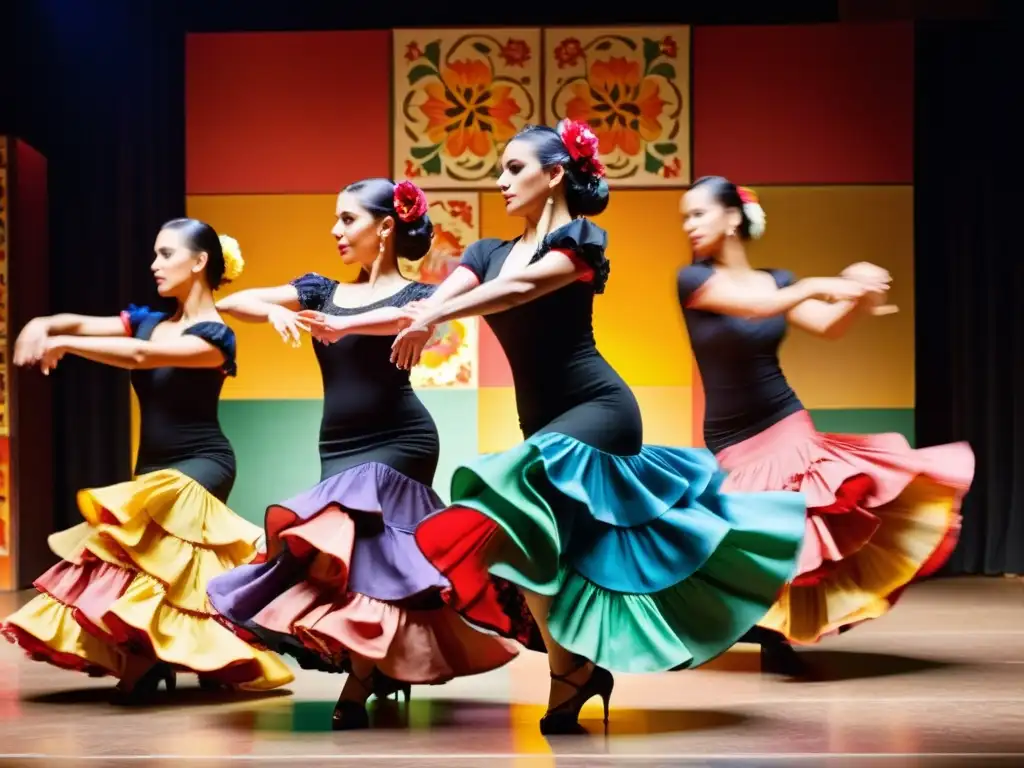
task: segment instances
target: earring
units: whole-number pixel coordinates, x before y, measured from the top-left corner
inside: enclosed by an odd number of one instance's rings
[[[385,244],[384,234],[381,234],[380,237],[378,254],[371,267],[369,283],[372,288],[379,274],[380,265],[384,256]]]
[[[734,228],[730,228],[727,233],[728,237],[733,237],[736,235],[736,231]]]
[[[546,201],[546,205],[551,206],[553,205],[553,198],[549,197]]]

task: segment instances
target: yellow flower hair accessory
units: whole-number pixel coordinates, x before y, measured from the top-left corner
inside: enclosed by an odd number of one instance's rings
[[[238,242],[232,237],[225,235],[220,235],[219,240],[221,245],[225,265],[224,278],[228,281],[232,281],[238,278],[242,274],[245,264]]]
[[[763,236],[766,228],[766,216],[764,211],[755,192],[751,189],[747,187],[738,186],[737,191],[743,204],[743,211],[750,223],[749,229],[750,235],[753,239],[758,239]]]

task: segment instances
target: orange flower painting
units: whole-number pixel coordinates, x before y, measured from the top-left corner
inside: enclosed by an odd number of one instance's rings
[[[439,284],[457,267],[465,247],[480,238],[478,215],[480,204],[478,193],[438,193],[430,202],[429,213],[433,226],[433,239],[430,251],[424,258],[414,262],[400,260],[400,268],[407,277],[429,284]],[[435,334],[424,349],[420,362],[410,373],[413,386],[419,388],[471,387],[476,385],[478,350],[478,320],[474,317],[442,324],[435,330]]]
[[[597,136],[609,183],[619,186],[673,186],[687,183],[689,149],[688,78],[688,27],[675,27],[662,29],[574,30],[548,36],[546,95],[549,123],[564,118],[587,123]]]
[[[539,58],[540,31],[510,29],[489,31],[395,30],[395,98],[396,102],[395,153],[396,173],[413,178],[424,188],[491,188],[496,177],[502,149],[522,126],[538,119]]]

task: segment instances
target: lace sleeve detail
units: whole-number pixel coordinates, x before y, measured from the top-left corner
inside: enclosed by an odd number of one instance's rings
[[[233,377],[237,375],[236,353],[236,337],[234,331],[224,323],[206,321],[193,324],[183,331],[183,335],[193,335],[209,343],[221,351],[224,357],[224,362],[221,369],[226,375]]]
[[[337,285],[337,282],[316,273],[307,273],[289,283],[296,288],[300,304],[303,309],[322,311],[324,306],[331,297]]]
[[[438,286],[436,285],[416,282],[411,284],[407,295],[402,297],[401,303],[396,306],[403,306],[414,301],[418,301],[428,299],[436,290]]]
[[[571,253],[579,264],[592,272],[590,280],[595,293],[603,293],[610,273],[610,263],[605,255],[608,239],[607,232],[586,219],[576,219],[548,234],[532,261],[536,261],[550,250],[562,250]]]

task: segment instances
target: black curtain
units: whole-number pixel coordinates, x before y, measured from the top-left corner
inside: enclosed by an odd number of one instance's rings
[[[149,303],[157,299],[149,272],[153,241],[162,221],[184,214],[184,30],[175,3],[122,0],[18,0],[18,23],[23,42],[19,49],[18,131],[47,155],[50,204],[51,296],[53,310],[102,315],[116,314],[129,303]],[[70,357],[64,359],[55,375],[54,425],[56,481],[54,522],[58,530],[80,522],[74,495],[79,488],[126,480],[130,478],[129,385],[127,373]]]
[[[1024,255],[1021,251],[1022,201],[1018,178],[1011,176],[1020,154],[1019,121],[1011,116],[1019,102],[1018,29],[1007,22],[919,22],[916,36],[915,175],[916,427],[919,446],[966,439],[972,444],[977,461],[974,484],[965,501],[961,540],[944,574],[1024,574]]]

